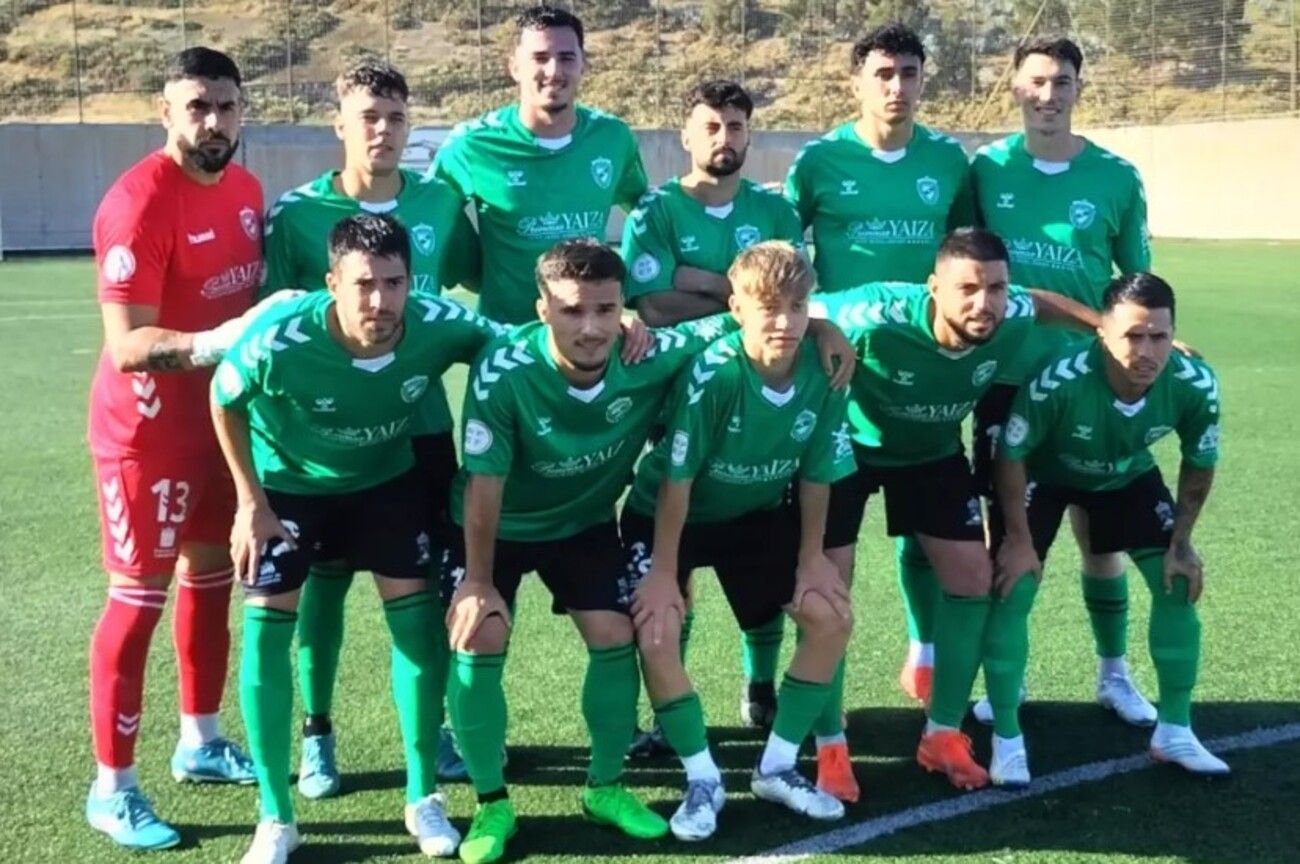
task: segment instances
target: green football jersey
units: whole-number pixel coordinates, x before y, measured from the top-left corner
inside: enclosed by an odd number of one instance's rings
[[[412,289],[435,294],[445,287],[478,282],[478,244],[461,198],[444,182],[402,169],[403,187],[396,200],[382,206],[362,202],[335,191],[333,182],[338,173],[330,170],[311,182],[283,194],[267,213],[264,246],[267,276],[260,292],[262,296],[284,288],[315,290],[326,288],[325,275],[329,271],[328,234],[339,221],[360,212],[389,213],[408,229],[411,241]],[[454,426],[442,380],[434,380],[429,398],[421,400],[414,435],[450,433]]]
[[[1005,319],[988,341],[957,352],[940,347],[933,334],[931,297],[925,284],[897,283],[873,283],[835,294],[815,296],[812,314],[835,322],[855,346],[858,360],[850,388],[849,422],[854,442],[861,447],[868,465],[899,466],[933,461],[962,451],[961,424],[993,382],[998,369],[1015,358],[1035,323],[1035,305],[1031,294],[1017,286],[1010,288]]]
[[[706,207],[684,190],[678,177],[645,195],[624,223],[621,253],[628,271],[624,295],[633,307],[642,295],[673,290],[673,276],[678,266],[688,266],[724,275],[739,252],[761,241],[785,240],[799,247],[803,246],[803,230],[797,213],[783,195],[744,178],[733,200],[723,207]]]
[[[410,440],[419,404],[433,384],[453,363],[468,361],[505,329],[451,301],[422,291],[411,296],[404,312],[404,334],[393,351],[378,358],[356,359],[328,332],[327,315],[335,299],[326,292],[314,292],[270,308],[253,322],[216,368],[213,387],[220,405],[245,411],[249,419],[252,456],[258,479],[266,489],[298,494],[335,494],[371,488],[408,470],[414,465]]]
[[[1036,482],[1090,491],[1118,490],[1155,466],[1149,447],[1173,431],[1179,436],[1183,463],[1198,468],[1212,468],[1218,460],[1221,416],[1218,381],[1210,367],[1202,360],[1175,354],[1144,396],[1133,404],[1120,401],[1106,378],[1102,348],[1095,338],[1091,344],[1055,357],[1019,391],[1001,435],[1000,452],[1011,460],[1024,461],[1030,478]]]
[[[1115,271],[1126,273],[1149,270],[1151,263],[1146,201],[1140,176],[1132,165],[1091,142],[1069,163],[1046,163],[1031,156],[1025,148],[1025,134],[1018,133],[979,148],[972,163],[972,180],[979,222],[1004,238],[1010,255],[1010,276],[1015,283],[1053,290],[1099,311],[1103,294]],[[1044,327],[1033,334],[1020,360],[1000,371],[998,381],[1019,384],[1050,357],[1060,353],[1082,337],[1062,328]]]
[[[637,364],[624,365],[618,357],[621,340],[614,347],[603,380],[585,391],[571,386],[556,367],[548,346],[549,328],[536,321],[489,345],[475,362],[467,389],[462,421],[463,466],[452,486],[450,513],[462,525],[465,490],[470,474],[506,477],[498,535],[503,539],[521,541],[560,540],[613,518],[615,505],[632,477],[632,469],[670,393],[673,379],[706,346],[735,325],[730,315],[717,315],[653,331],[655,343],[647,357]]]
[[[922,282],[931,274],[938,246],[949,229],[973,223],[974,215],[970,194],[968,161],[958,140],[918,124],[907,147],[889,152],[874,150],[859,137],[852,123],[845,123],[803,147],[788,171],[785,195],[795,204],[804,226],[811,226],[814,246],[814,263],[821,291],[839,291],[869,282],[886,281]]]
[[[713,344],[696,358],[689,372],[680,376],[675,387],[667,433],[639,466],[626,507],[653,516],[661,479],[692,480],[688,523],[719,522],[780,505],[795,474],[805,481],[829,484],[856,471],[846,417],[847,393],[832,391],[813,343],[807,338],[800,347],[790,387],[779,393],[766,385],[744,353],[741,333],[737,332]]]
[[[558,149],[548,148],[520,121],[518,105],[509,105],[457,126],[437,153],[430,171],[450,184],[476,207],[481,248],[486,265],[481,281],[479,312],[499,321],[516,325],[537,319],[535,268],[538,257],[561,240],[592,236],[604,241],[610,208],[615,205],[629,210],[648,189],[646,175],[634,133],[621,119],[585,106],[577,106],[577,123],[566,144]]]

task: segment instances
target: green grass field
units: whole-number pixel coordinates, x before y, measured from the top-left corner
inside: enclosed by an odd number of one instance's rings
[[[84,436],[86,392],[101,340],[88,259],[54,259],[0,263],[0,404],[6,407],[0,446],[0,782],[0,862],[128,861],[84,824],[81,809],[92,771],[86,692],[88,638],[104,600],[95,502]],[[1300,245],[1162,242],[1155,260],[1180,293],[1180,335],[1202,350],[1221,375],[1225,409],[1225,459],[1196,539],[1209,571],[1202,611],[1205,639],[1196,723],[1203,739],[1300,722],[1300,603],[1295,568],[1300,556],[1300,455],[1292,415],[1300,366]],[[836,860],[908,862],[1175,862],[1262,864],[1300,861],[1300,740],[1231,754],[1235,775],[1224,782],[1200,782],[1169,768],[1146,768],[1095,783],[1071,786],[838,849]],[[822,830],[750,797],[747,778],[762,737],[738,726],[739,652],[735,630],[715,583],[700,578],[700,608],[689,665],[705,701],[714,743],[733,793],[716,839],[700,847],[631,841],[582,822],[576,797],[586,761],[578,698],[584,652],[569,622],[548,613],[548,598],[534,579],[526,584],[507,679],[511,708],[509,780],[523,821],[514,856],[540,862],[635,858],[641,862],[730,859],[810,837]],[[295,862],[417,861],[400,822],[403,799],[399,741],[386,678],[386,635],[374,589],[360,579],[352,593],[337,710],[345,795],[327,802],[299,802],[307,842]],[[850,741],[866,796],[836,828],[960,796],[911,762],[923,715],[902,696],[894,682],[906,643],[888,543],[874,505],[863,533],[855,598],[858,620],[849,674]],[[1094,663],[1071,544],[1061,543],[1052,559],[1035,613],[1026,730],[1035,777],[1145,751],[1147,733],[1126,727],[1092,703]],[[166,772],[176,733],[174,663],[166,621],[155,638],[138,757],[142,781],[163,815],[179,825],[186,843],[166,861],[232,861],[244,852],[256,815],[254,790],[177,787]],[[628,779],[667,816],[677,802],[677,764],[631,764]],[[1135,571],[1131,662],[1146,693],[1155,697],[1155,679],[1145,648],[1146,597]],[[463,827],[474,805],[468,786],[449,786],[451,813]],[[243,739],[232,678],[225,728]],[[979,758],[987,758],[988,732],[973,728]],[[1160,450],[1167,474],[1176,470],[1174,448]]]

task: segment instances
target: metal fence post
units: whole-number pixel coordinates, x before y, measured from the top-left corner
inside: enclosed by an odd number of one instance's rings
[[[78,10],[76,0],[72,0],[71,6],[74,56],[74,81],[77,111],[77,120],[79,124],[84,122],[81,59],[79,44],[79,27]]]

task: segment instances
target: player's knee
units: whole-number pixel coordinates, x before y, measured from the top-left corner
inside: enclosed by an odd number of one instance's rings
[[[584,640],[589,648],[598,649],[615,647],[633,642],[635,636],[630,618],[623,614],[612,612],[583,612],[574,615],[581,618],[578,623]]]
[[[828,599],[816,592],[808,592],[803,596],[799,610],[794,616],[805,637],[829,644],[847,643],[851,635],[853,622],[851,612],[847,617],[839,613]]]
[[[1124,558],[1118,553],[1106,553],[1096,554],[1081,549],[1081,564],[1083,572],[1096,579],[1117,578],[1123,574],[1125,569]]]
[[[943,591],[956,596],[968,597],[985,596],[992,590],[992,565],[987,553],[981,549],[978,553],[964,553],[951,556],[942,567],[935,567]]]
[[[170,572],[135,576],[112,571],[108,573],[110,587],[133,588],[166,589],[171,583],[173,576]]]
[[[387,577],[376,573],[374,577],[377,591],[382,601],[387,602],[427,591],[429,586],[427,579],[407,579]]]
[[[498,615],[492,615],[482,623],[468,641],[465,647],[467,653],[480,654],[499,654],[505,652],[509,636],[509,630],[504,619]]]
[[[678,628],[665,628],[656,642],[651,627],[646,626],[637,630],[636,636],[638,651],[647,670],[658,672],[675,672],[681,668],[681,650],[679,642],[680,632]]]

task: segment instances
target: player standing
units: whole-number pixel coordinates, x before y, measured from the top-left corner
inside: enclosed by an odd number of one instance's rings
[[[518,36],[509,63],[510,74],[519,86],[519,101],[459,125],[437,153],[431,172],[451,185],[476,208],[483,258],[492,264],[483,271],[479,312],[505,324],[517,324],[536,320],[534,268],[539,256],[561,240],[582,237],[604,239],[610,208],[616,205],[630,210],[648,186],[635,135],[622,120],[576,102],[586,63],[582,22],[568,11],[544,4],[525,9],[517,19]]]
[[[914,534],[935,570],[941,589],[935,611],[934,684],[927,725],[916,757],[924,767],[945,772],[956,786],[987,785],[988,773],[972,760],[969,740],[959,730],[983,653],[985,633],[998,630],[1000,607],[990,603],[992,573],[979,498],[961,439],[961,426],[1002,365],[1013,360],[1037,321],[1095,328],[1099,318],[1090,309],[1051,292],[1026,291],[1007,282],[1007,251],[998,236],[981,229],[961,228],[950,233],[942,243],[928,284],[878,283],[815,298],[824,315],[841,326],[857,349],[858,365],[852,384],[849,419],[859,471],[832,486],[826,541],[827,554],[832,557],[856,541],[868,497],[883,489],[887,532],[892,536]]]
[[[1024,131],[982,147],[973,161],[972,173],[980,222],[1004,238],[1010,250],[1012,280],[1053,290],[1097,310],[1115,269],[1125,274],[1149,269],[1151,261],[1147,223],[1147,206],[1141,180],[1134,166],[1072,131],[1072,113],[1082,91],[1082,53],[1075,43],[1062,37],[1031,41],[1016,48],[1013,93],[1023,115]],[[1080,510],[1070,507],[1071,521],[1082,558],[1081,584],[1099,658],[1096,699],[1128,723],[1145,726],[1156,722],[1156,709],[1140,694],[1127,669],[1128,584],[1121,554],[1098,554],[1088,547],[1088,530]],[[983,491],[989,495],[994,446],[1018,388],[1043,362],[1080,337],[1054,328],[1042,328],[1031,337],[1021,359],[999,371],[997,382],[975,410],[974,460]],[[1000,533],[1000,515],[996,499],[989,497],[992,534]],[[975,717],[989,723],[992,711],[986,699],[976,705]]]
[[[811,227],[819,289],[831,293],[872,281],[924,282],[931,272],[939,245],[948,229],[973,223],[966,154],[957,140],[920,124],[914,119],[924,90],[923,69],[926,53],[919,36],[901,23],[889,23],[870,32],[856,42],[851,51],[851,87],[862,109],[859,120],[839,126],[803,147],[792,165],[786,181],[786,194],[797,207],[804,225]],[[932,566],[914,537],[905,534],[895,539],[896,567],[908,627],[909,649],[898,680],[906,693],[917,701],[928,702],[933,659],[934,609],[939,589]],[[841,680],[839,698],[831,702],[815,730],[819,737],[837,750],[843,745]],[[852,775],[838,771],[839,753],[828,753],[827,780],[839,788],[852,789]],[[856,549],[853,543],[831,554],[846,581],[851,581]]]
[[[383,61],[365,59],[343,71],[335,84],[339,102],[335,130],[344,147],[344,166],[283,194],[269,212],[265,236],[268,292],[284,287],[323,291],[330,268],[328,235],[338,221],[361,212],[390,214],[405,226],[411,239],[412,289],[437,294],[442,288],[477,280],[478,242],[458,194],[440,180],[398,167],[410,132],[407,81],[399,71]],[[308,798],[323,798],[337,794],[340,783],[331,710],[344,631],[344,607],[353,574],[336,561],[313,564],[312,577],[305,583],[298,611],[298,672],[305,713],[298,789]],[[420,404],[412,436],[419,474],[429,486],[433,534],[440,548],[447,532],[446,507],[448,487],[457,467],[451,415],[441,380],[435,377]],[[463,767],[446,737],[439,754],[439,775],[463,776]]]
[[[1020,782],[1028,783],[1029,774],[1018,723],[1019,687],[1028,653],[1028,618],[1041,568],[1068,505],[1083,512],[1089,548],[1103,554],[1128,553],[1151,590],[1150,649],[1159,682],[1159,713],[1150,748],[1153,758],[1174,763],[1195,774],[1229,774],[1229,766],[1205,748],[1191,729],[1191,701],[1199,663],[1201,626],[1195,608],[1204,584],[1203,565],[1191,542],[1191,534],[1210,492],[1219,453],[1221,416],[1218,381],[1202,360],[1172,354],[1176,304],[1171,286],[1153,274],[1137,273],[1115,279],[1101,298],[1102,314],[1097,341],[1070,346],[1022,388],[1004,425],[995,471],[995,488],[1005,515],[1006,535],[995,535],[1001,602],[1019,613],[1001,635],[998,654],[985,653],[997,738],[1020,737]],[[1151,455],[1150,446],[1173,431],[1179,436],[1182,458],[1174,501]],[[1003,685],[995,692],[991,672],[996,662]]]
[[[625,292],[628,301],[651,326],[670,325],[726,310],[731,289],[726,272],[739,252],[761,241],[785,240],[801,248],[804,234],[798,216],[786,198],[740,175],[750,144],[751,95],[733,81],[717,80],[697,84],[685,98],[687,114],[681,141],[691,160],[691,170],[648,193],[624,223],[621,255],[629,272]],[[784,627],[783,614],[743,632],[742,651],[746,682],[741,698],[742,723],[769,728],[776,710],[775,679]],[[657,729],[636,738],[632,752],[650,754],[661,748],[662,733]],[[688,608],[681,630],[684,656],[692,627],[693,611]]]
[[[798,748],[825,704],[852,628],[848,588],[822,550],[830,483],[856,470],[845,417],[846,393],[832,390],[811,344],[803,340],[808,326],[808,298],[815,281],[810,263],[788,242],[761,242],[741,253],[729,269],[729,305],[742,329],[708,347],[676,384],[667,434],[641,463],[620,524],[632,571],[640,576],[631,606],[648,689],[658,722],[687,772],[687,792],[671,823],[676,837],[696,840],[712,835],[725,798],[720,774],[708,751],[704,715],[676,645],[685,620],[684,596],[693,567],[713,567],[741,628],[768,623],[788,610],[802,636],[780,689],[773,731],[750,783],[756,795],[817,819],[837,819],[845,813],[841,801],[806,780],[795,767]],[[789,494],[792,481],[797,487],[797,504]]]
[[[198,46],[176,54],[168,64],[160,108],[167,143],[129,169],[109,188],[96,213],[93,231],[105,341],[90,393],[89,437],[99,494],[104,566],[109,576],[108,600],[92,637],[90,681],[91,723],[98,771],[85,805],[88,822],[126,848],[166,848],[181,841],[175,829],[158,818],[138,784],[134,764],[136,736],[141,724],[145,661],[153,632],[162,615],[173,576],[177,583],[174,632],[179,676],[181,734],[170,767],[176,780],[252,783],[252,763],[217,727],[229,654],[228,610],[232,578],[227,542],[236,502],[207,417],[208,366],[217,360],[231,327],[212,330],[247,311],[262,275],[261,234],[262,188],[254,176],[231,161],[238,147],[241,117],[241,80],[238,68],[225,54]]]
[[[290,788],[292,694],[290,654],[301,587],[316,562],[342,560],[349,568],[373,571],[392,643],[392,686],[403,739],[407,775],[405,825],[427,856],[453,855],[460,836],[447,820],[435,768],[447,665],[446,644],[439,639],[441,608],[427,581],[433,554],[426,481],[417,475],[409,436],[430,386],[453,363],[466,361],[501,329],[451,301],[424,293],[409,295],[411,245],[405,229],[392,217],[362,213],[342,220],[329,233],[328,291],[316,291],[258,318],[217,368],[211,408],[222,450],[235,481],[239,504],[231,537],[232,557],[246,588],[240,698],[259,784],[261,817],[245,864],[281,864],[300,842]]]

